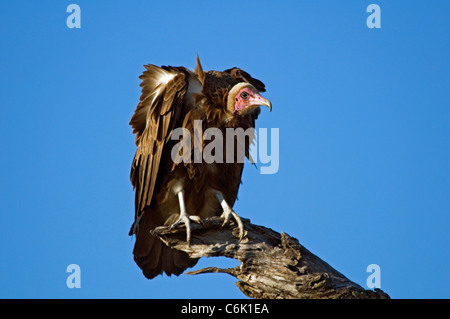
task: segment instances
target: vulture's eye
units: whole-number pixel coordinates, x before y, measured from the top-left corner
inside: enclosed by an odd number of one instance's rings
[[[240,94],[241,98],[246,99],[247,99],[249,95],[247,92],[243,92]]]

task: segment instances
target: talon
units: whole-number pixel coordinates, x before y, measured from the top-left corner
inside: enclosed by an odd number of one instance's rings
[[[224,218],[224,223],[223,221],[222,227],[223,227],[228,224],[230,219],[230,215],[232,215],[236,222],[238,226],[239,232],[239,241],[240,243],[244,236],[244,227],[241,219],[227,203],[224,198],[222,194],[223,193],[217,192],[217,194],[216,195],[223,209],[223,214],[222,212],[221,218]]]
[[[188,244],[189,247],[190,245],[191,233],[190,224],[190,220],[189,216],[185,213],[182,212],[176,222],[171,225],[170,228],[171,229],[172,229],[179,226],[180,224],[184,224],[186,228],[186,240]]]
[[[221,216],[221,218],[225,219],[224,220],[221,226],[222,227],[226,226],[229,222],[230,218],[230,213],[226,214],[228,213],[224,213],[226,212],[224,211]]]
[[[224,218],[224,222],[223,222],[221,227],[222,227],[226,226],[229,222],[230,220],[230,216],[234,216],[233,217],[237,224],[239,231],[239,242],[243,239],[244,235],[244,227],[242,221],[238,215],[231,209],[227,209],[222,213],[221,218]]]
[[[189,218],[191,220],[202,225],[204,225],[202,219],[198,216],[194,215],[190,215]]]
[[[232,210],[231,209],[231,213],[233,216],[238,225],[239,233],[239,241],[240,243],[244,236],[244,227],[242,221],[238,215]]]
[[[190,221],[191,220],[195,222],[199,223],[203,225],[203,223],[200,217],[195,215],[189,216],[186,211],[186,208],[184,200],[184,191],[180,191],[178,194],[179,201],[180,207],[180,215],[176,222],[171,225],[169,229],[172,229],[178,226],[182,223],[185,225],[186,229],[186,240],[189,247],[190,247],[191,234]]]

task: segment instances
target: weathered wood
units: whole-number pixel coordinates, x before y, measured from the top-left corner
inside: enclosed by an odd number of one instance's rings
[[[234,268],[223,269],[215,267],[210,267],[186,273],[192,275],[206,273],[227,273],[240,280],[235,283],[243,293],[251,298],[270,299],[305,298],[323,299],[327,298],[338,299],[348,298],[355,299],[388,299],[388,295],[379,289],[371,290],[366,290],[348,279],[325,262],[313,254],[300,244],[297,239],[291,237],[285,233],[280,234],[268,228],[251,224],[250,220],[242,218],[245,229],[245,237],[239,242],[237,237],[238,231],[234,220],[222,228],[223,219],[214,217],[203,220],[203,224],[191,223],[192,237],[190,246],[187,245],[184,225],[174,229],[164,226],[151,230],[152,234],[157,236],[169,247],[186,252],[193,258],[223,256],[236,259],[242,263]]]

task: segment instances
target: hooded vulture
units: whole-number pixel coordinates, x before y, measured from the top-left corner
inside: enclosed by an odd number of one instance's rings
[[[187,268],[194,266],[198,259],[191,259],[186,253],[169,248],[160,240],[149,232],[156,227],[184,224],[186,228],[187,242],[191,240],[190,221],[199,222],[204,218],[221,215],[226,225],[232,215],[238,225],[240,239],[244,232],[243,225],[239,217],[232,209],[239,189],[244,163],[236,160],[218,161],[192,160],[195,154],[195,143],[190,143],[184,136],[179,140],[186,140],[184,145],[191,148],[192,154],[183,150],[183,162],[173,157],[173,149],[179,142],[171,136],[177,128],[198,138],[194,124],[201,123],[202,132],[212,127],[223,133],[223,145],[234,145],[231,149],[224,146],[223,152],[239,151],[249,157],[249,148],[253,138],[247,138],[244,143],[236,143],[236,137],[226,139],[225,130],[241,128],[245,130],[255,127],[255,122],[260,112],[260,106],[267,106],[271,111],[271,103],[259,94],[265,91],[265,85],[246,72],[236,67],[222,71],[204,71],[197,56],[197,65],[194,71],[181,67],[145,65],[145,70],[141,76],[141,93],[140,100],[130,121],[135,137],[137,148],[132,164],[130,178],[135,194],[135,218],[129,234],[137,236],[133,250],[134,260],[147,278],[151,279],[162,273],[179,275]],[[200,151],[215,140],[202,139]]]

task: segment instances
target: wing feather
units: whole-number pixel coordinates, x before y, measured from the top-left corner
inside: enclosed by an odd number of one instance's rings
[[[161,158],[165,150],[165,146],[175,128],[182,126],[184,116],[193,106],[192,102],[194,99],[188,95],[202,93],[197,91],[187,93],[191,81],[199,82],[193,73],[182,67],[158,67],[150,64],[145,66],[146,70],[141,76],[141,94],[140,101],[130,121],[133,131],[136,136],[135,140],[137,148],[133,162],[130,177],[132,184],[136,191],[135,206],[135,220],[139,220],[145,206],[150,205],[153,195],[158,174],[162,173],[160,165]]]

